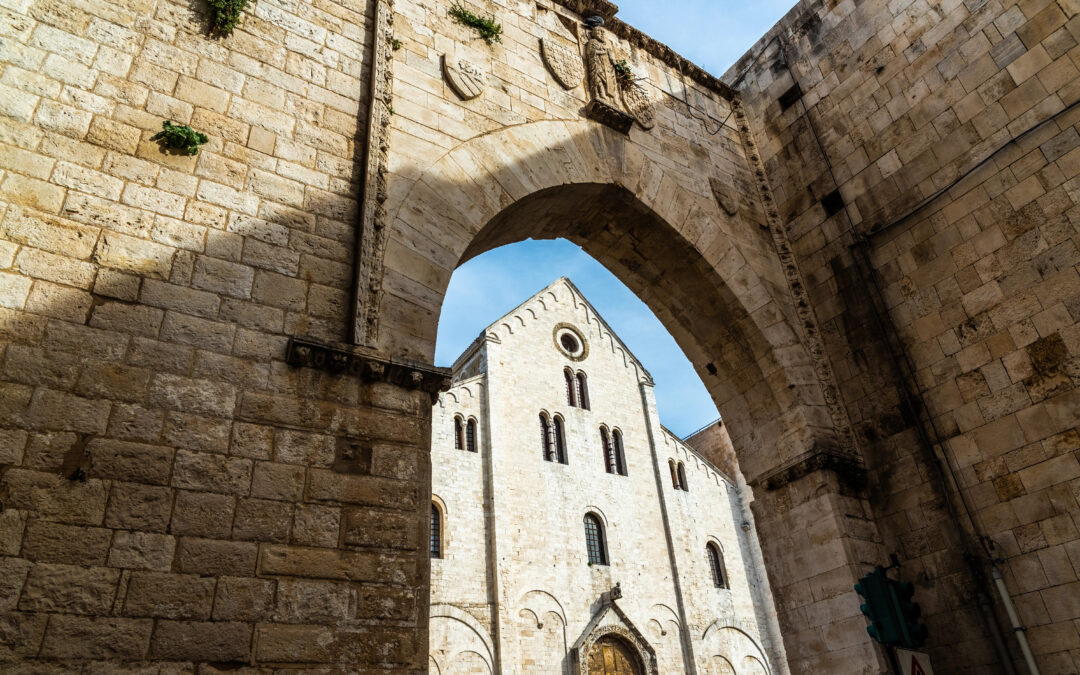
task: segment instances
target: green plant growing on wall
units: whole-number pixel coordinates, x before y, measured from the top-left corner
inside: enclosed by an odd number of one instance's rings
[[[458,22],[466,26],[473,28],[478,31],[481,36],[489,45],[497,42],[502,43],[502,26],[494,21],[494,16],[487,18],[481,17],[464,8],[460,3],[456,3],[449,9],[449,15]]]
[[[168,149],[178,154],[197,155],[199,151],[199,145],[207,143],[209,139],[206,135],[196,131],[189,126],[174,124],[170,121],[164,121],[160,132],[151,137],[151,140],[159,141]]]
[[[253,0],[207,0],[212,12],[211,32],[224,36],[231,35],[241,14]]]
[[[391,41],[392,50],[396,51],[402,48],[403,43],[400,39],[394,38]]]
[[[617,77],[622,81],[630,82],[633,78],[633,72],[627,61],[624,59],[620,59],[614,62],[614,67]]]

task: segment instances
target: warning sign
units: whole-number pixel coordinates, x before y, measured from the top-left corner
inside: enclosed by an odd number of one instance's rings
[[[932,669],[929,656],[923,653],[916,652],[903,649],[897,649],[896,652],[902,675],[933,675],[933,669]]]

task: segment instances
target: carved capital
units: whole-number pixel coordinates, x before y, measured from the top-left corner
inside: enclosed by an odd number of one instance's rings
[[[434,399],[439,393],[450,389],[451,371],[446,368],[441,368],[405,359],[389,359],[373,355],[351,346],[329,344],[303,337],[295,336],[290,338],[287,348],[286,362],[292,366],[318,369],[339,375],[358,377],[367,382],[388,382],[407,389],[424,391]]]

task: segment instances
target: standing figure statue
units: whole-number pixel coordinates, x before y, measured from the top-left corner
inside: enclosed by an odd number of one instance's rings
[[[586,47],[586,61],[588,65],[588,80],[590,93],[593,99],[601,101],[616,109],[620,107],[617,96],[619,89],[617,74],[615,67],[616,60],[613,48],[606,39],[604,30],[600,25],[590,27],[588,32],[589,38]]]

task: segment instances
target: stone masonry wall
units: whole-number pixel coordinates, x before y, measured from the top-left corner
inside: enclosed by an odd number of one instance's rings
[[[1080,76],[1080,7],[1074,1],[802,2],[724,78],[743,91],[768,171],[829,341],[830,352],[868,464],[873,508],[886,549],[900,554],[902,578],[913,581],[930,627],[935,666],[954,672],[996,672],[987,629],[974,608],[988,583],[975,577],[962,555],[974,555],[976,575],[988,576],[988,559],[997,557],[1042,672],[1072,673],[1080,667],[1080,503],[1080,401],[1078,397],[1080,347],[1080,195],[1076,188],[1080,167]],[[997,614],[1016,660],[1019,654],[997,599]],[[823,589],[839,601],[851,588]],[[840,201],[822,200],[838,188]]]
[[[36,672],[123,668],[122,663],[189,671],[194,665],[347,663],[366,672],[424,671],[426,564],[429,396],[390,385],[291,368],[284,363],[287,335],[302,333],[342,341],[348,324],[357,180],[356,144],[364,129],[369,10],[368,2],[263,0],[251,6],[230,38],[209,38],[204,3],[160,0],[88,1],[4,0],[0,24],[0,586],[0,670],[37,668]],[[150,138],[165,120],[189,124],[210,137],[196,157],[166,154]]]

